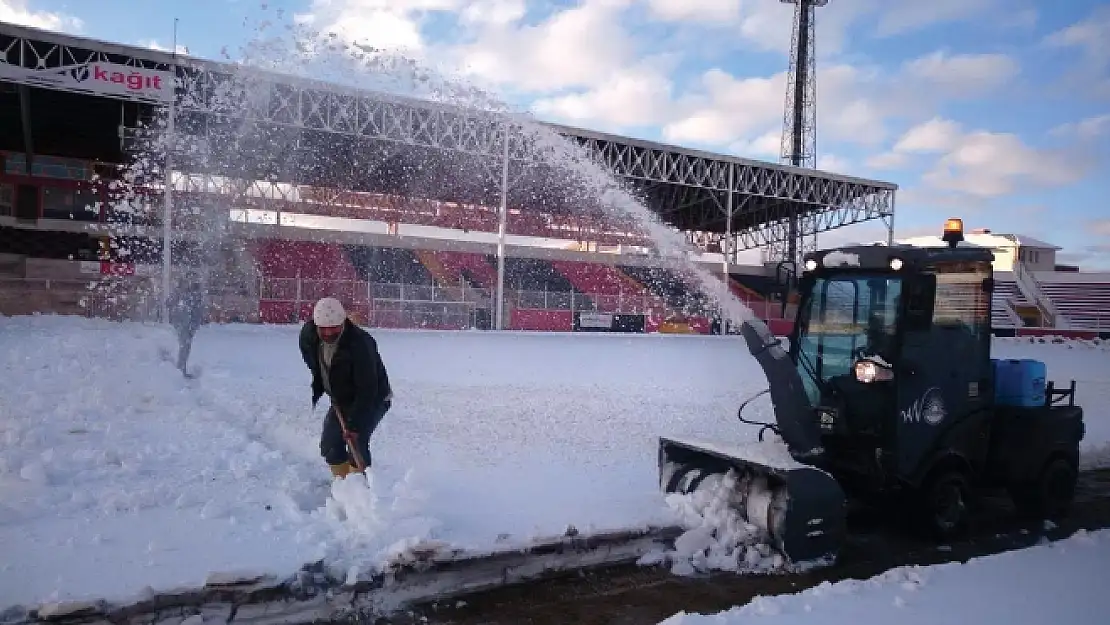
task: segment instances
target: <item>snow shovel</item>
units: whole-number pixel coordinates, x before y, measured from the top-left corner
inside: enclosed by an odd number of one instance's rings
[[[365,461],[358,446],[357,434],[348,429],[344,418],[338,406],[335,406],[336,415],[343,433],[343,437],[346,442],[349,452],[355,461],[355,467],[358,472],[364,472],[366,467]]]

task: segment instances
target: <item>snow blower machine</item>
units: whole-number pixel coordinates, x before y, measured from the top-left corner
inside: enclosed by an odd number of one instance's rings
[[[958,244],[964,240],[962,219],[949,219],[941,243],[933,248],[896,245],[854,246],[806,253],[802,273],[788,283],[797,290],[797,310],[787,348],[758,320],[746,321],[740,329],[749,350],[765,372],[776,424],[745,420],[742,403],[738,415],[741,421],[775,432],[786,446],[782,454],[675,438],[660,438],[659,469],[662,490],[685,494],[720,484],[724,475],[736,485],[729,500],[750,523],[759,527],[783,556],[795,563],[835,561],[846,538],[848,502],[857,501],[911,511],[903,516],[941,542],[967,535],[974,506],[987,491],[1007,491],[1020,514],[1041,520],[1067,514],[1078,480],[1079,444],[1084,435],[1083,410],[1075,404],[1075,382],[1060,390],[1047,382],[1045,364],[1034,360],[1000,360],[991,358],[992,332],[993,253],[987,248]]]

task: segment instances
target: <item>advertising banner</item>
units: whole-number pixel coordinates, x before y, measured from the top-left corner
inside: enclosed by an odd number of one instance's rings
[[[22,84],[58,90],[87,92],[93,94],[146,102],[169,103],[174,93],[173,72],[156,70],[97,61],[90,63],[51,68],[31,69],[0,61],[0,79]]]
[[[613,315],[600,313],[587,313],[583,312],[578,314],[578,327],[585,330],[608,330],[612,328],[613,322]]]
[[[576,312],[574,317],[573,330],[577,332],[607,332],[630,333],[644,333],[646,316],[642,314],[620,314]]]

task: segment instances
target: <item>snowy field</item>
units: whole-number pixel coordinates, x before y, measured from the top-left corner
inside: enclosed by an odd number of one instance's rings
[[[374,465],[370,487],[353,480],[333,487],[316,442],[327,399],[312,413],[308,373],[297,351],[297,327],[207,326],[197,335],[192,360],[200,375],[185,381],[165,358],[176,354],[176,343],[168,327],[47,316],[0,319],[0,602],[0,606],[89,598],[129,601],[145,591],[202,585],[209,572],[245,570],[288,575],[306,562],[324,559],[338,571],[367,570],[419,543],[435,542],[477,551],[517,546],[535,538],[559,535],[572,525],[582,532],[682,521],[684,514],[667,506],[657,487],[656,438],[662,434],[745,442],[756,434],[734,420],[738,402],[765,387],[765,378],[739,338],[698,336],[375,331],[395,389],[395,403],[371,443]],[[1046,360],[1052,380],[1077,380],[1079,401],[1088,409],[1084,464],[1105,462],[1110,432],[1110,346],[1089,343],[1035,344],[1015,339],[997,339],[995,355]],[[772,419],[763,397],[751,406],[752,415]]]
[[[1105,582],[1110,571],[1110,529],[1091,533],[1083,531],[1057,542],[958,563],[921,567],[898,567],[865,581],[849,580],[833,584],[825,583],[797,594],[757,598],[746,605],[713,615],[678,613],[658,625],[739,625],[756,622],[766,625],[829,625],[882,623],[904,625],[986,625],[990,624],[1027,625],[1105,625],[1110,608],[1110,595]]]

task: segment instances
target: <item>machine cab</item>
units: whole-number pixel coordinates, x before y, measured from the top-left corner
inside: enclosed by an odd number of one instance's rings
[[[834,462],[852,464],[865,474],[910,476],[933,449],[950,424],[988,408],[991,395],[990,326],[993,254],[985,248],[957,245],[963,238],[960,220],[948,220],[944,237],[947,247],[859,246],[807,253],[799,283],[799,308],[789,350],[812,406],[817,407],[824,447]]]

